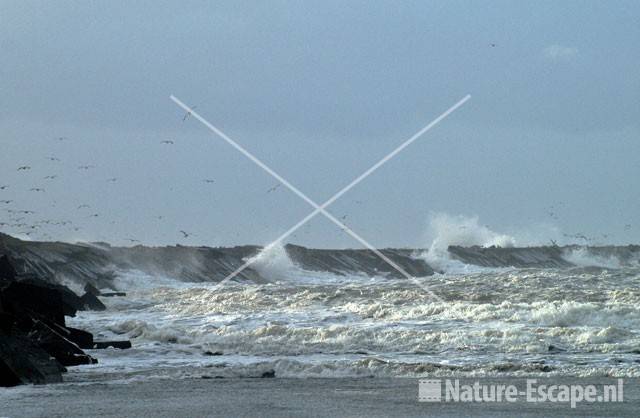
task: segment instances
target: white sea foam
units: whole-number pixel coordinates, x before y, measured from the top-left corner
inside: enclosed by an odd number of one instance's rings
[[[444,213],[435,213],[430,215],[429,228],[432,239],[429,249],[423,255],[426,262],[433,268],[438,271],[453,274],[464,274],[488,270],[477,266],[471,266],[451,258],[447,250],[449,246],[455,245],[464,246],[476,246],[488,247],[492,246],[505,247],[512,247],[516,245],[516,240],[512,236],[497,233],[480,224],[477,216],[469,217],[461,215],[454,216]]]
[[[278,244],[266,247],[256,255],[253,259],[252,267],[264,278],[271,281],[275,281],[291,279],[297,270],[296,267],[289,257],[283,245],[279,243]]]
[[[600,267],[617,269],[622,267],[622,264],[618,258],[614,256],[607,257],[594,254],[586,247],[579,247],[567,251],[563,254],[563,258],[577,266],[586,267]]]
[[[630,352],[640,349],[640,294],[637,290],[640,279],[636,271],[583,272],[578,275],[565,271],[528,269],[453,276],[436,276],[431,279],[447,302],[436,302],[409,281],[381,279],[366,281],[359,277],[311,282],[312,272],[298,284],[293,277],[268,284],[228,284],[218,289],[207,283],[185,283],[167,278],[156,278],[136,272],[122,273],[117,282],[129,291],[127,298],[104,298],[109,310],[102,312],[82,312],[68,324],[91,330],[101,339],[130,338],[135,346],[130,350],[95,351],[102,367],[82,369],[87,373],[139,374],[152,373],[159,376],[184,376],[209,373],[227,376],[255,376],[271,369],[279,376],[416,376],[448,374],[552,373],[590,375],[633,375],[639,371]],[[221,356],[203,356],[204,351],[221,352]],[[559,347],[563,350],[550,356],[550,346]],[[623,360],[613,364],[609,360],[613,355]]]

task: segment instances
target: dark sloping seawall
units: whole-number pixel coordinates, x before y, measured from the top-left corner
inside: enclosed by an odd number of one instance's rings
[[[120,270],[139,270],[152,275],[157,274],[191,282],[206,281],[220,281],[244,263],[247,258],[260,253],[261,246],[242,246],[224,248],[173,246],[159,247],[113,247],[104,243],[76,244],[53,242],[28,242],[0,233],[0,254],[7,254],[17,262],[17,268],[62,282],[72,280],[82,283],[88,282],[100,288],[113,288],[114,273]],[[565,255],[580,248],[597,257],[613,257],[621,264],[637,264],[640,259],[640,246],[626,246],[584,247],[570,246],[563,247],[551,246],[520,248],[449,247],[449,256],[466,264],[488,267],[545,268],[566,268],[574,266]],[[288,244],[285,248],[290,259],[304,270],[329,272],[341,275],[347,274],[384,275],[391,277],[403,276],[369,250],[341,249],[312,249]],[[434,270],[418,255],[426,250],[397,249],[382,249],[382,253],[414,277],[422,277],[434,274]],[[249,266],[238,278],[253,282],[265,282],[258,272]]]

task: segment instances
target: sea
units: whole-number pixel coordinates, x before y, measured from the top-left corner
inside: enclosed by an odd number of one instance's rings
[[[132,340],[132,349],[87,350],[100,361],[94,365],[70,368],[65,382],[127,382],[152,379],[256,377],[334,378],[347,377],[405,377],[412,378],[442,376],[479,377],[521,376],[640,377],[640,265],[624,265],[578,252],[570,256],[577,267],[560,269],[544,268],[486,268],[462,264],[443,255],[416,254],[441,267],[439,274],[414,280],[308,271],[293,264],[282,247],[275,247],[267,254],[261,254],[254,266],[268,282],[187,283],[176,279],[130,270],[117,272],[116,288],[127,293],[126,297],[103,298],[108,310],[78,312],[76,317],[67,319],[68,325],[90,331],[100,340]]]

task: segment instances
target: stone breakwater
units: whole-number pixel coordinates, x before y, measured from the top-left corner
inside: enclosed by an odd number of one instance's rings
[[[117,291],[112,281],[118,271],[136,270],[153,275],[160,275],[188,282],[218,282],[243,264],[248,258],[258,255],[262,250],[260,246],[249,245],[232,247],[195,247],[179,246],[149,247],[140,245],[132,247],[117,247],[104,243],[27,242],[0,233],[0,253],[9,255],[14,261],[19,272],[35,274],[54,283],[65,283],[73,280],[81,285],[89,283],[97,288]],[[497,268],[568,268],[587,265],[590,257],[597,261],[607,260],[614,265],[637,265],[640,261],[640,245],[621,246],[582,247],[578,246],[547,246],[514,248],[449,246],[447,254],[450,259],[474,266]],[[288,259],[301,269],[343,275],[358,274],[401,278],[402,275],[367,249],[313,249],[289,244],[284,247]],[[426,262],[426,249],[381,249],[383,253],[414,277],[424,277],[443,272]],[[237,279],[255,283],[268,281],[255,266],[250,266],[239,275]]]

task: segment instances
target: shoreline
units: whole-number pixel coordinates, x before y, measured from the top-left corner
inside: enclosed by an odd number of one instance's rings
[[[147,416],[151,410],[154,416],[164,417],[185,416],[263,416],[268,417],[299,416],[343,416],[360,417],[405,416],[409,417],[430,416],[462,417],[471,415],[484,417],[507,416],[534,417],[561,414],[565,416],[614,416],[635,417],[640,406],[640,379],[625,379],[624,401],[611,403],[580,403],[573,409],[566,403],[529,403],[522,401],[511,403],[486,403],[418,402],[418,378],[309,378],[305,379],[287,378],[262,379],[242,378],[226,379],[155,379],[125,383],[94,382],[90,383],[66,383],[43,386],[26,386],[0,390],[0,401],[3,405],[0,415],[10,417],[61,417],[68,416],[91,417],[96,415],[117,417],[128,416]],[[559,377],[548,381],[554,384],[610,384],[611,378],[577,378]],[[480,378],[481,384],[521,384],[525,378]],[[471,383],[473,379],[459,379]]]

